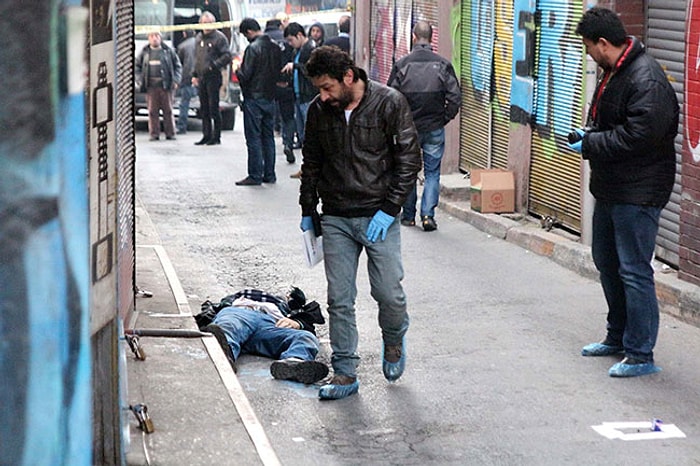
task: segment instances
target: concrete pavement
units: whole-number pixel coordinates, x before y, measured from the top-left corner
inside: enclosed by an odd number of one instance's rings
[[[139,340],[146,355],[145,361],[137,360],[131,352],[127,352],[129,404],[143,403],[147,405],[155,430],[152,434],[143,434],[133,416],[128,416],[132,434],[128,458],[129,464],[280,464],[236,379],[214,338],[169,338],[143,337]],[[493,236],[518,245],[588,277],[596,277],[589,248],[560,233],[543,231],[537,223],[526,217],[483,214],[471,211],[466,193],[468,182],[461,174],[443,176],[443,194],[440,207],[443,212],[465,221]],[[199,310],[192,309],[145,210],[137,202],[136,267],[138,288],[154,293],[152,298],[137,297],[135,328],[197,330],[191,315]],[[658,268],[657,285],[662,310],[697,325],[700,293],[697,287],[678,280],[674,271]]]

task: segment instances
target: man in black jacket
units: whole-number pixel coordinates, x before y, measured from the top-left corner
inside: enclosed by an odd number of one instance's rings
[[[225,297],[217,304],[207,301],[202,304],[202,312],[195,319],[201,331],[213,334],[217,339],[233,368],[237,370],[236,361],[242,353],[251,354],[277,359],[270,367],[273,378],[310,384],[324,378],[328,373],[328,366],[314,360],[319,350],[319,343],[315,331],[315,325],[325,323],[319,305],[314,301],[307,303],[304,292],[294,286],[285,297],[280,297],[255,289],[246,289]]]
[[[403,95],[394,89],[369,81],[365,72],[357,67],[347,53],[334,46],[323,46],[315,49],[306,65],[306,73],[320,93],[310,104],[306,127],[308,135],[302,150],[303,158],[300,195],[302,213],[301,230],[322,234],[313,227],[318,203],[322,201],[323,214],[321,218],[325,271],[328,284],[328,297],[333,369],[335,373],[330,383],[321,387],[319,394],[320,399],[339,399],[356,393],[360,387],[355,373],[359,360],[357,352],[358,335],[355,319],[356,280],[359,256],[364,248],[368,258],[368,270],[372,297],[377,301],[379,310],[378,320],[382,331],[383,372],[387,381],[394,382],[403,375],[406,359],[405,337],[409,324],[405,294],[401,282],[403,275],[400,244],[400,228],[397,217],[408,194],[414,187],[420,166],[420,149],[409,106]]]
[[[244,18],[240,25],[240,31],[250,43],[245,51],[241,67],[237,73],[244,101],[243,107],[244,117],[244,130],[248,152],[248,176],[235,184],[239,186],[252,186],[276,182],[275,165],[275,149],[274,130],[276,85],[282,64],[280,47],[263,33],[258,22],[252,18]]]
[[[433,52],[431,48],[432,27],[427,21],[418,21],[413,28],[413,48],[410,54],[397,61],[393,67],[387,84],[397,89],[405,95],[410,105],[423,154],[424,186],[421,202],[421,221],[424,231],[433,231],[438,228],[434,218],[439,199],[441,160],[444,154],[445,140],[445,125],[457,115],[460,106],[461,96],[459,85],[453,66],[448,60]],[[407,226],[415,225],[417,192],[415,188],[410,194],[403,207],[401,223]]]
[[[193,85],[198,87],[203,136],[201,140],[194,144],[199,145],[216,145],[220,143],[222,119],[219,107],[219,94],[222,83],[222,76],[221,71],[231,63],[232,57],[226,36],[220,31],[213,29],[203,29],[195,38],[195,67],[192,80]],[[211,12],[205,10],[200,17],[200,24],[206,24],[213,23],[217,20]]]
[[[662,69],[636,38],[627,36],[621,21],[613,11],[596,7],[587,11],[579,22],[576,32],[581,35],[587,52],[603,70],[598,82],[589,111],[587,129],[575,130],[580,140],[569,145],[591,163],[590,189],[596,201],[593,217],[592,252],[608,306],[607,334],[603,342],[586,345],[582,351],[582,356],[604,356],[624,353],[624,359],[610,368],[609,375],[613,377],[630,377],[650,374],[660,370],[654,363],[653,350],[658,335],[659,315],[652,264],[660,214],[671,195],[675,175],[675,155],[674,140],[678,130],[679,109],[675,93]]]

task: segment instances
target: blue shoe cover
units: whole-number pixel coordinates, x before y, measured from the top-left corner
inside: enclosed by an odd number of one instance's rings
[[[616,346],[608,345],[601,343],[591,343],[591,344],[584,346],[581,352],[582,356],[606,356],[618,354],[623,352],[624,348],[621,346]]]
[[[354,382],[348,385],[334,384],[327,384],[320,387],[319,394],[319,398],[322,400],[333,400],[345,398],[358,392],[359,388],[359,380],[356,379]]]
[[[609,375],[612,377],[634,377],[652,374],[659,372],[663,369],[651,363],[629,364],[625,364],[626,358],[622,361],[613,365],[609,370]]]
[[[383,373],[386,379],[390,382],[394,382],[399,379],[402,375],[404,371],[406,362],[406,340],[404,335],[402,342],[402,347],[401,356],[398,362],[394,363],[389,362],[384,359],[385,346],[383,343],[382,350],[382,367]]]

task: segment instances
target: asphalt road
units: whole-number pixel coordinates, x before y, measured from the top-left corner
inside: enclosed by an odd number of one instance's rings
[[[396,384],[388,384],[381,374],[381,340],[376,317],[376,307],[369,294],[364,260],[361,264],[358,282],[357,319],[360,332],[360,394],[343,400],[324,402],[317,400],[317,387],[272,380],[267,359],[245,356],[240,360],[238,377],[281,462],[286,465],[640,465],[700,465],[700,396],[700,330],[663,314],[655,356],[662,373],[635,379],[612,379],[606,373],[617,358],[581,358],[581,346],[604,337],[605,305],[599,284],[514,245],[492,237],[439,211],[437,232],[425,233],[419,228],[402,227],[403,256],[411,325],[407,339],[408,362],[405,375]],[[172,141],[149,142],[146,131],[137,132],[137,194],[148,212],[194,310],[205,299],[218,299],[245,286],[283,292],[292,284],[303,288],[309,298],[325,303],[325,279],[321,265],[309,270],[303,261],[297,199],[298,181],[288,177],[300,164],[287,164],[278,139],[277,184],[238,188],[233,182],[246,176],[246,156],[241,117],[235,130],[222,133],[222,146],[193,146],[201,136],[194,121],[189,134]],[[593,428],[610,422],[641,423],[617,426],[620,438],[610,439]],[[655,417],[664,421],[662,432],[651,433],[647,424]],[[328,359],[327,327],[321,328],[322,358]],[[672,433],[673,424],[685,438],[659,438]],[[597,427],[614,437],[614,426]]]

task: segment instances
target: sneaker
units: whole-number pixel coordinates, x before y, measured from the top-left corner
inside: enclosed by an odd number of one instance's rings
[[[604,341],[596,343],[592,343],[584,346],[581,352],[582,356],[604,356],[615,355],[624,352],[624,347],[620,344],[613,341],[608,338],[607,337]]]
[[[261,182],[257,181],[256,181],[250,177],[247,177],[243,179],[236,182],[235,181],[235,185],[240,186],[257,186],[261,185]]]
[[[394,382],[400,378],[404,372],[406,360],[405,341],[405,336],[400,345],[389,345],[383,344],[382,353],[382,368],[385,378],[390,382]]]
[[[358,392],[359,388],[359,382],[356,377],[352,377],[341,375],[335,375],[328,384],[322,386],[319,391],[319,398],[322,400],[332,400],[345,398]]]
[[[202,331],[212,334],[216,338],[218,342],[225,354],[234,371],[237,372],[237,367],[233,353],[228,342],[224,331],[221,327],[217,325],[212,323],[204,327]]]
[[[630,357],[625,357],[622,361],[613,365],[609,370],[609,375],[612,377],[633,377],[647,375],[659,372],[663,369],[654,365],[653,361],[645,361]]]
[[[296,162],[295,156],[291,147],[289,146],[285,146],[283,151],[286,157],[287,162],[291,164]]]
[[[400,221],[401,225],[410,227],[415,226],[415,220],[413,219],[403,218],[402,217]]]
[[[423,229],[427,232],[433,231],[437,229],[437,225],[433,217],[429,216],[421,216]]]
[[[326,365],[317,361],[309,361],[296,358],[288,358],[271,363],[270,371],[273,378],[281,380],[289,380],[305,384],[312,384],[326,377],[329,371]]]

